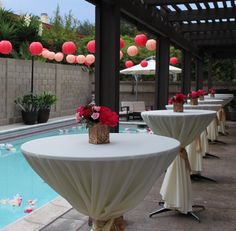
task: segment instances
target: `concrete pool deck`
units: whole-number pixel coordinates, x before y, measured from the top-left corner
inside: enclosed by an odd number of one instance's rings
[[[219,140],[226,142],[226,145],[214,144],[210,144],[210,153],[217,155],[221,159],[209,158],[204,160],[204,168],[203,175],[215,179],[218,183],[214,183],[207,181],[192,181],[194,203],[203,205],[207,208],[203,211],[195,211],[201,220],[200,224],[190,217],[182,215],[174,211],[157,215],[152,218],[148,218],[148,214],[159,207],[158,202],[162,200],[159,193],[161,184],[163,180],[163,176],[159,178],[145,199],[134,209],[124,214],[126,225],[126,231],[154,231],[152,230],[164,231],[168,230],[172,231],[198,231],[202,230],[215,231],[220,231],[224,230],[231,231],[235,231],[236,223],[236,167],[236,122],[227,122],[229,135],[227,136],[220,136]],[[87,224],[88,217],[79,213],[74,209],[62,198],[58,197],[57,199],[44,206],[40,209],[34,211],[34,212],[2,230],[3,231],[82,231],[87,231],[91,229]]]

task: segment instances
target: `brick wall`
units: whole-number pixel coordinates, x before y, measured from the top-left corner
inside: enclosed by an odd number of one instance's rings
[[[75,111],[76,107],[81,104],[85,104],[91,101],[91,77],[88,72],[84,72],[79,66],[45,63],[36,61],[34,64],[34,93],[38,94],[44,91],[49,91],[57,96],[58,100],[55,106],[52,107],[50,118],[59,116],[72,115]],[[30,93],[31,83],[31,60],[26,60],[8,59],[0,58],[0,125],[9,124],[21,121],[20,109],[15,105],[14,100],[18,97]]]

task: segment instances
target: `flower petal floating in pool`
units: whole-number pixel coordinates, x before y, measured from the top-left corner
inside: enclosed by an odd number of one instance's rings
[[[30,207],[26,207],[24,210],[24,213],[30,213],[35,209],[33,207],[29,206]]]

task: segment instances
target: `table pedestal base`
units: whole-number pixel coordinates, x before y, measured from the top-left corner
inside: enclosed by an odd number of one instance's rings
[[[207,180],[215,183],[217,182],[213,179],[203,176],[199,174],[191,174],[190,178],[191,176],[191,180],[198,180],[196,181],[203,180]]]
[[[225,146],[226,143],[222,141],[218,140],[212,140],[214,141],[209,140],[209,144],[224,144]]]
[[[204,155],[203,158],[210,158],[210,157],[219,159],[221,158],[217,156],[209,153],[205,153],[205,157]]]
[[[149,215],[150,218],[155,215],[158,214],[170,211],[172,211],[172,209],[168,208],[164,208],[164,207],[151,213]],[[195,212],[190,211],[185,215],[189,215],[196,219],[199,223],[200,221],[199,217],[194,213]],[[205,207],[201,205],[194,205],[191,207],[196,208],[202,208],[200,209],[205,210]],[[159,202],[159,205],[163,205],[165,203],[163,202]]]
[[[107,221],[93,220],[92,228],[91,231],[102,231],[106,230],[113,231],[125,231],[125,226],[123,216],[121,216],[113,220],[112,222],[112,220]],[[111,224],[108,224],[109,223]]]

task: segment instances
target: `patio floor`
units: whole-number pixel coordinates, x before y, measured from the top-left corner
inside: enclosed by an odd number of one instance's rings
[[[221,231],[223,230],[232,231],[236,230],[236,176],[236,157],[235,153],[236,147],[236,122],[227,122],[229,135],[227,136],[219,136],[219,140],[226,142],[226,145],[218,144],[210,144],[210,153],[214,154],[220,157],[220,159],[212,158],[204,159],[204,170],[202,174],[205,176],[215,179],[217,183],[206,181],[192,181],[194,203],[203,205],[207,208],[202,211],[196,209],[196,213],[202,221],[199,223],[191,217],[183,215],[177,212],[173,211],[157,215],[152,218],[149,218],[148,214],[153,211],[159,208],[158,202],[162,200],[159,194],[162,181],[163,181],[163,176],[159,178],[145,199],[134,209],[126,213],[124,216],[126,223],[126,231],[151,231],[155,230],[162,231],[170,230],[181,231],[198,231],[202,230],[215,231]],[[62,215],[53,220],[52,222],[39,229],[37,228],[28,229],[24,226],[25,231],[29,230],[30,231],[36,230],[45,231],[87,231],[91,229],[87,224],[87,220],[88,218],[80,214],[75,209],[69,209]],[[11,231],[19,230],[12,227]]]

